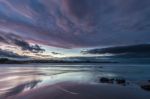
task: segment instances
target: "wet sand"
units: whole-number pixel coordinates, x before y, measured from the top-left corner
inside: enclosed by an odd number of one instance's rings
[[[46,86],[35,89],[18,94],[16,96],[12,96],[5,98],[8,99],[150,99],[150,92],[142,90],[140,87],[136,86],[123,86],[110,84],[94,83],[88,83],[90,84],[84,83],[66,82],[61,82],[63,83],[59,83],[52,85]]]
[[[118,64],[116,67],[116,64],[110,65],[104,65],[103,68],[99,68],[102,66],[100,64],[90,65],[92,64],[86,65],[74,65],[68,66],[62,64],[56,65],[52,65],[48,64],[48,66],[43,64],[43,65],[40,64],[41,67],[36,67],[33,65],[26,65],[21,67],[19,66],[15,67],[15,65],[13,66],[2,66],[0,70],[0,99],[150,99],[150,71],[149,73],[150,68],[149,65],[137,65],[122,65]]]

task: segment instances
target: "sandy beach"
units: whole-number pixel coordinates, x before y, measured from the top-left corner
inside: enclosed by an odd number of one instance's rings
[[[0,74],[1,75],[0,86],[0,99],[150,99],[150,86],[149,73],[149,69],[147,69],[149,65],[144,65],[143,64],[142,69],[140,65],[135,67],[136,66],[120,65],[119,63],[118,67],[116,64],[112,65],[103,65],[103,68],[99,68],[100,64],[96,64],[91,67],[83,65],[73,65],[64,67],[64,65],[59,66],[55,65],[54,65],[47,67],[44,65],[41,67],[32,68],[35,66],[28,65],[21,67],[12,68],[11,66],[9,67],[2,68],[3,70]],[[141,72],[143,68],[145,72]],[[141,73],[139,73],[140,70]]]
[[[142,91],[140,87],[126,86],[117,85],[107,84],[101,84],[103,83],[95,84],[97,83],[90,84],[84,83],[66,82],[61,82],[63,83],[53,84],[55,85],[46,86],[39,88],[24,92],[19,94],[15,96],[16,95],[12,96],[6,98],[9,99],[149,99],[150,97],[150,92],[148,92],[143,90]]]

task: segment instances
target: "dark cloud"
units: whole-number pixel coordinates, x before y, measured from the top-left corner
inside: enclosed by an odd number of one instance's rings
[[[14,42],[14,44],[20,47],[22,47],[20,48],[24,51],[29,51],[35,53],[40,53],[46,51],[40,47],[40,46],[36,44],[37,45],[31,45],[28,43],[22,40],[19,40],[15,39]]]
[[[8,43],[7,40],[6,40],[2,37],[0,35],[0,42],[7,43]]]
[[[19,36],[12,34],[8,33],[10,34],[6,34],[2,33],[0,35],[0,42],[9,44],[14,45],[19,47],[24,51],[29,51],[35,53],[40,53],[46,51],[39,46],[40,45],[34,44],[36,45],[31,45],[27,42],[24,40]]]
[[[9,51],[0,49],[0,58],[29,58],[27,56],[23,56],[19,55],[16,53]]]
[[[50,52],[54,55],[64,55],[62,53],[54,52]]]
[[[150,44],[139,44],[141,45],[137,45],[123,46],[109,47],[107,48],[93,49],[85,51],[83,51],[80,53],[87,54],[109,54],[126,56],[129,55],[127,56],[131,55],[138,56],[138,55],[143,56],[149,56],[150,58]]]
[[[18,0],[0,0],[0,31],[10,32],[16,34],[20,36],[26,40],[27,38],[33,41],[47,45],[52,46],[66,48],[88,47],[106,45],[120,45],[139,44],[146,43],[150,42],[150,1],[148,0],[89,0],[26,0],[22,1]]]

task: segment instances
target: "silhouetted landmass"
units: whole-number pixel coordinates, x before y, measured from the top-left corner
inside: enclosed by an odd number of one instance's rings
[[[1,58],[0,60],[0,64],[24,64],[37,63],[116,63],[118,62],[106,61],[95,61],[91,60],[93,61],[87,60],[78,61],[72,60],[73,61],[67,60],[16,60],[5,58]]]

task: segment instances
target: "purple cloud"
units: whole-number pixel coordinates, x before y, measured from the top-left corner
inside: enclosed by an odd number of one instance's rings
[[[0,0],[0,31],[7,33],[11,32],[12,33],[20,36],[26,40],[30,40],[35,41],[39,43],[51,46],[66,48],[87,47],[97,46],[118,45],[126,45],[133,44],[150,43],[150,5],[150,1],[146,0],[141,1],[141,0],[109,0],[26,0],[22,1],[18,0]],[[2,40],[0,37],[0,41]]]

